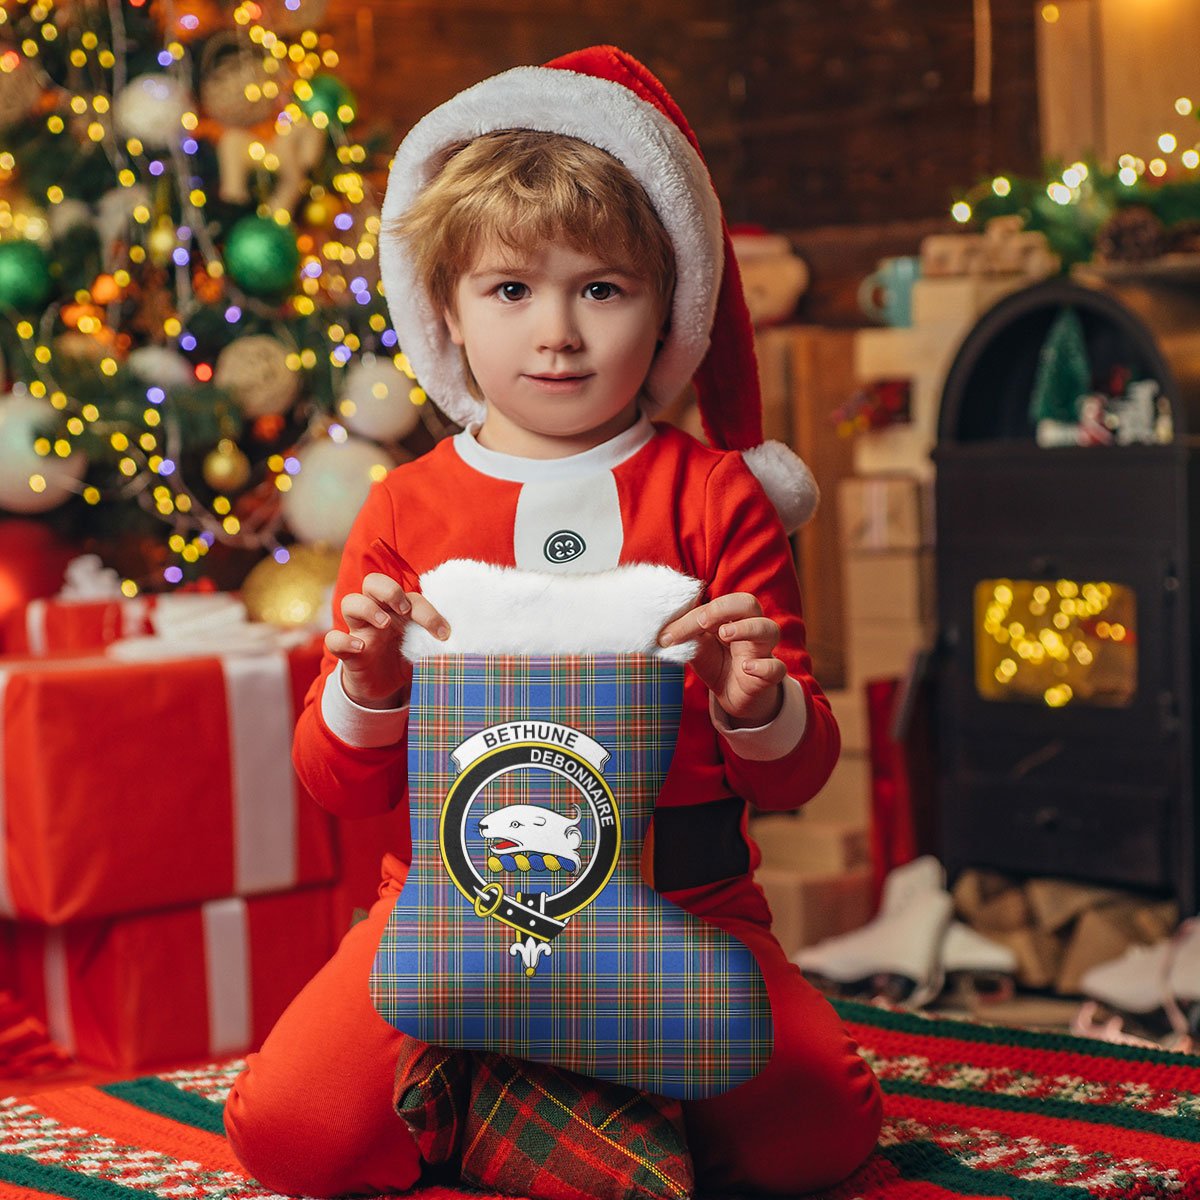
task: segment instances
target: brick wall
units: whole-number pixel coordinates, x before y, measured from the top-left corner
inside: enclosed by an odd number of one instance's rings
[[[992,102],[982,106],[972,103],[975,43],[972,5],[963,0],[660,0],[358,0],[332,0],[329,22],[343,54],[342,74],[357,88],[365,111],[400,137],[427,110],[477,79],[515,65],[537,62],[594,42],[616,42],[643,59],[673,92],[696,129],[730,218],[791,230],[850,223],[866,225],[944,217],[953,188],[994,169],[1034,172],[1039,161],[1033,5],[1027,0],[991,0],[994,57]]]

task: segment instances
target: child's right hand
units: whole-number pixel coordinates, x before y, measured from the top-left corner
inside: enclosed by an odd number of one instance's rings
[[[341,613],[349,630],[332,629],[325,635],[325,647],[342,663],[342,684],[348,698],[363,707],[381,709],[398,707],[405,701],[412,671],[400,652],[400,642],[407,623],[413,621],[442,641],[449,637],[449,626],[439,612],[418,592],[406,593],[399,582],[380,572],[365,575],[361,592],[347,593],[341,602]]]

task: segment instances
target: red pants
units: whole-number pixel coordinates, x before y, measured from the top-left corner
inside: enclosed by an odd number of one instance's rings
[[[335,955],[292,1003],[234,1085],[227,1100],[225,1122],[231,1145],[245,1168],[268,1188],[285,1193],[316,1196],[409,1189],[418,1179],[421,1163],[414,1143],[392,1107],[394,1076],[401,1034],[383,1021],[371,1006],[368,983],[377,946],[404,877],[404,864],[388,855],[379,897],[368,918],[349,930]],[[775,1044],[770,1062],[754,1079],[720,1096],[683,1104],[698,1184],[705,1190],[750,1190],[789,1195],[833,1184],[851,1173],[874,1147],[882,1118],[878,1084],[829,1004],[800,975],[762,924],[767,910],[760,893],[748,880],[670,896],[676,902],[740,938],[753,952],[764,975],[772,1008]]]

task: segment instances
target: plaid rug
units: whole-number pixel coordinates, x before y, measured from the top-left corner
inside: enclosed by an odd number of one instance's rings
[[[1200,1197],[1200,1057],[1110,1045],[1057,1034],[1029,1033],[899,1013],[841,1001],[838,1008],[884,1083],[886,1116],[879,1149],[853,1177],[818,1200],[949,1200],[956,1197],[1002,1197],[1017,1200],[1187,1200]],[[98,1087],[71,1088],[0,1102],[0,1199],[41,1200],[47,1196],[86,1200],[146,1200],[147,1195],[195,1200],[264,1200],[268,1194],[239,1170],[221,1133],[220,1104],[240,1063]],[[479,1199],[481,1193],[441,1186],[413,1191],[414,1200]]]
[[[673,755],[682,700],[683,667],[640,655],[515,657],[467,655],[424,659],[414,666],[409,765],[413,863],[381,941],[371,982],[374,1006],[389,1023],[429,1045],[500,1052],[672,1097],[698,1098],[727,1090],[757,1074],[769,1057],[773,1041],[769,1003],[760,970],[745,944],[664,900],[645,883],[639,867],[647,826]]]

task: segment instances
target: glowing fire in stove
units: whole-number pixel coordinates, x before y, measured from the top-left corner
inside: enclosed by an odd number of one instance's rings
[[[976,682],[979,693],[989,700],[1039,701],[1054,709],[1076,704],[1124,708],[1132,702],[1136,690],[1137,668],[1135,593],[1129,587],[1109,582],[992,579],[980,581],[975,588],[976,632]]]

